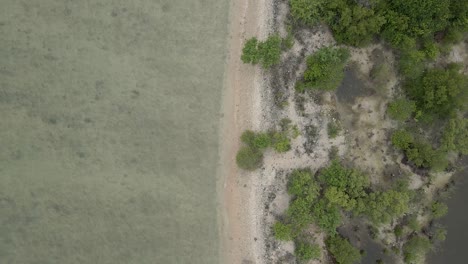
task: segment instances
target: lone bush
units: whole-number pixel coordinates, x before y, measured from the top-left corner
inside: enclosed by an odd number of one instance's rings
[[[262,152],[247,146],[244,146],[239,150],[236,156],[236,161],[238,166],[243,169],[248,170],[254,170],[258,168],[262,165],[263,157],[263,156]]]
[[[434,218],[440,218],[444,216],[448,213],[448,207],[445,203],[439,202],[433,202],[431,206],[431,211]]]
[[[335,120],[331,120],[327,125],[327,133],[329,138],[332,139],[337,137],[341,130],[341,126],[339,122]]]
[[[437,228],[434,233],[434,238],[438,241],[445,241],[446,239],[447,234],[447,230],[443,228]]]
[[[245,63],[257,64],[259,62],[260,58],[258,50],[258,42],[257,38],[253,37],[254,38],[248,39],[244,45],[241,57],[241,60]]]

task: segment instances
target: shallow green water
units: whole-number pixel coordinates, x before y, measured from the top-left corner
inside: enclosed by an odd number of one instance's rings
[[[56,0],[0,0],[0,263],[19,263],[219,263],[216,188],[216,169],[218,158],[218,133],[227,30],[228,0],[114,0],[86,1]]]

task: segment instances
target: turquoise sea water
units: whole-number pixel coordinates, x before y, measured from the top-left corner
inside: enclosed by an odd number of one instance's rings
[[[0,263],[38,264],[67,263],[204,263],[219,263],[216,187],[218,155],[218,133],[228,22],[228,0],[102,0],[98,1],[46,0],[0,0]]]

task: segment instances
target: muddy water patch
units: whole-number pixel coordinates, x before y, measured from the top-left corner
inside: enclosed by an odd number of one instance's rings
[[[351,104],[355,102],[356,98],[361,97],[373,95],[373,91],[359,75],[360,74],[356,68],[356,66],[351,66],[345,70],[344,74],[344,78],[341,84],[336,91],[337,98],[339,102],[344,103]]]

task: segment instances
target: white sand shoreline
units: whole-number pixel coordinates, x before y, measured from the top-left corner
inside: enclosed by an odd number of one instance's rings
[[[261,211],[257,210],[261,197],[257,189],[259,177],[255,177],[261,172],[246,172],[238,169],[235,161],[235,157],[240,144],[239,138],[242,132],[247,129],[259,129],[263,103],[261,93],[265,90],[263,85],[264,73],[259,67],[243,64],[240,58],[243,44],[246,38],[254,37],[263,38],[267,36],[269,32],[268,20],[271,16],[270,4],[271,0],[251,1],[247,0],[231,1],[230,19],[229,50],[226,67],[225,84],[225,89],[223,97],[223,110],[224,116],[221,127],[220,149],[221,161],[220,172],[221,178],[219,192],[222,203],[220,212],[221,216],[221,221],[220,225],[222,237],[221,255],[223,263],[263,263],[263,241],[262,236],[263,228],[259,223]]]

